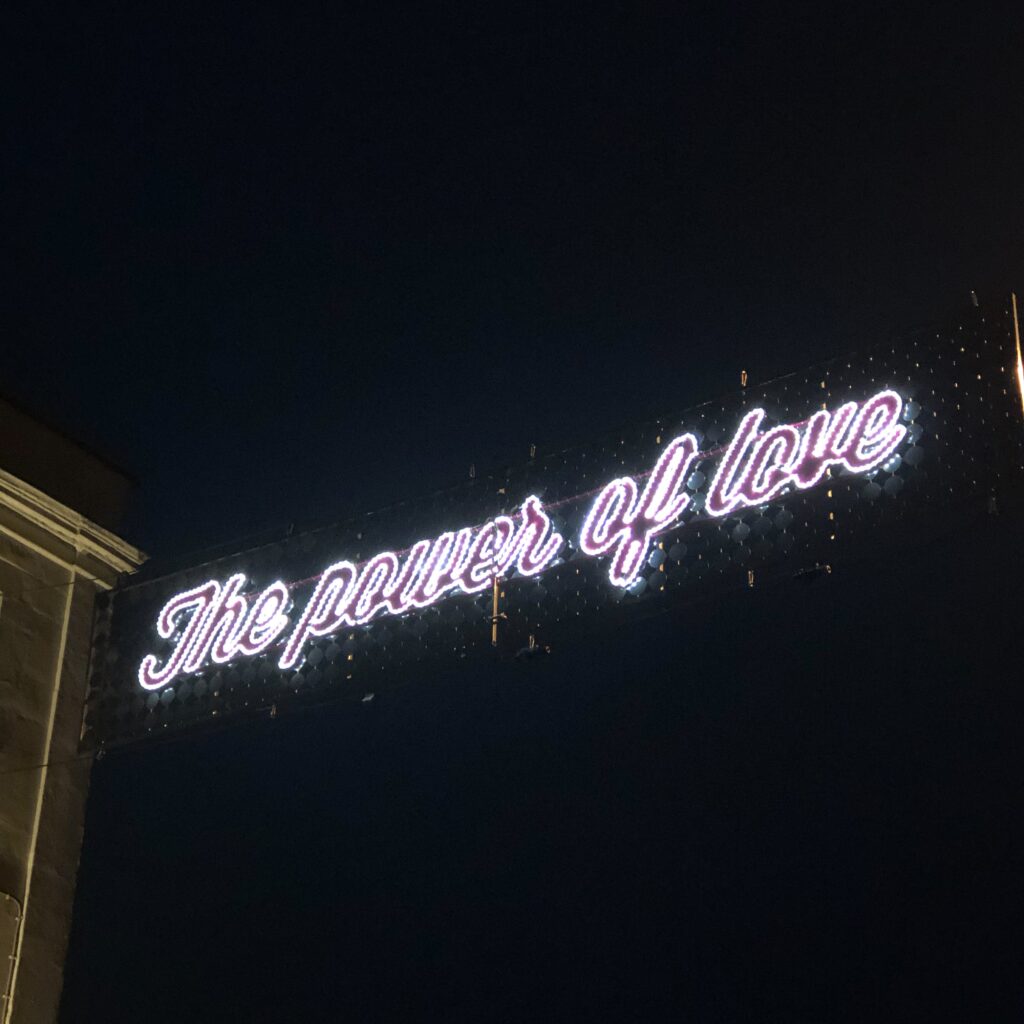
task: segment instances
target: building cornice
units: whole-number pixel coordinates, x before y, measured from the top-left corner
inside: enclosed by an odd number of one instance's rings
[[[102,586],[111,586],[119,574],[135,571],[147,556],[143,552],[74,510],[6,471],[0,469],[0,529],[69,570],[92,577]]]

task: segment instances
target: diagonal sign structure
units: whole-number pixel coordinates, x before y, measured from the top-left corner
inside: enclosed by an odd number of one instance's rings
[[[410,666],[427,660],[480,658],[564,637],[650,610],[698,600],[724,590],[761,585],[840,560],[889,550],[960,527],[1018,497],[1021,484],[1022,367],[1014,300],[992,317],[974,314],[954,325],[828,363],[590,444],[537,458],[520,468],[352,522],[308,532],[158,579],[131,581],[108,596],[98,613],[83,742],[87,747],[116,743],[286,704],[354,697],[401,682]]]

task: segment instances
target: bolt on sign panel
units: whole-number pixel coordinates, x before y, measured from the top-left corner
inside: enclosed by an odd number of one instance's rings
[[[538,456],[500,475],[475,476],[460,486],[351,521],[291,536],[160,578],[131,580],[100,600],[82,742],[89,749],[291,705],[361,697],[415,678],[417,666],[489,659],[565,641],[589,629],[628,625],[629,618],[804,574],[826,573],[845,560],[882,553],[896,557],[901,547],[961,529],[1019,500],[1022,477],[1022,372],[1013,304],[987,315],[974,311],[957,323],[829,362],[654,421],[617,431],[600,441]]]

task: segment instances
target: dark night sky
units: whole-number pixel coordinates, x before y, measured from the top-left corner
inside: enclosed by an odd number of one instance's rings
[[[127,532],[148,551],[178,554],[283,521],[365,510],[463,477],[470,462],[521,457],[528,444],[584,439],[611,422],[683,406],[733,386],[741,366],[763,380],[963,303],[970,287],[999,294],[1020,278],[1020,62],[996,20],[848,5],[790,10],[717,5],[484,12],[475,7],[385,12],[376,4],[310,12],[167,4],[75,13],[40,21],[13,53],[4,100],[7,139],[3,390],[40,408],[129,468],[145,483]]]
[[[741,366],[761,379],[876,340],[965,304],[970,288],[995,298],[1021,283],[1021,51],[1009,32],[1016,15],[869,5],[479,5],[195,6],[166,3],[2,16],[9,47],[3,93],[5,215],[0,388],[110,456],[141,481],[124,535],[163,561],[263,529],[369,509],[462,479],[471,463],[523,459],[529,445],[580,441],[614,424],[681,408],[735,386]],[[962,1019],[1010,1019],[1000,979],[975,1003],[970,982],[1002,957],[975,942],[1005,867],[996,852],[971,866],[978,887],[955,897],[957,848],[943,861],[946,815],[975,810],[974,835],[997,828],[1005,761],[966,795],[942,759],[957,698],[947,691],[915,732],[907,698],[842,674],[845,705],[821,710],[811,673],[830,665],[822,651],[763,693],[743,654],[774,621],[762,608],[728,664],[745,682],[713,696],[673,685],[680,662],[696,676],[731,631],[658,630],[544,669],[543,681],[433,679],[402,705],[354,718],[350,709],[112,757],[95,772],[64,1012],[69,1023],[173,1020],[568,1019],[603,1004],[616,1019],[650,1019],[671,1002],[682,1020],[915,1019],[916,1007],[958,1006]],[[995,710],[958,743],[1011,749]],[[852,582],[850,604],[829,626],[838,644],[864,598]]]

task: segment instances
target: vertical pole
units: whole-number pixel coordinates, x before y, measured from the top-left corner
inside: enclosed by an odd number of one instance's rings
[[[497,647],[498,643],[499,600],[500,596],[500,585],[499,578],[497,575],[493,578],[492,601],[492,619],[491,642],[493,647]]]

